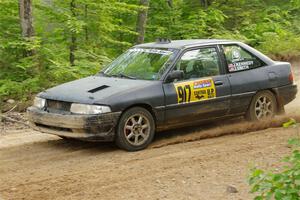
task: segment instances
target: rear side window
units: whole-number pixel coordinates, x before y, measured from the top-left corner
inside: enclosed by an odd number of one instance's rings
[[[223,45],[223,51],[225,55],[227,63],[228,72],[235,72],[247,70],[256,68],[260,67],[265,66],[265,63],[255,56],[249,52],[245,50],[241,47],[237,45]]]

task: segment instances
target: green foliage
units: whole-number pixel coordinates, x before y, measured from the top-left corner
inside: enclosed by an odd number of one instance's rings
[[[300,48],[299,41],[300,13],[299,0],[293,0],[281,2],[279,1],[264,1],[260,0],[250,1],[237,1],[233,0],[221,1],[209,1],[209,7],[205,8],[196,0],[185,1],[179,0],[174,0],[171,8],[162,0],[157,1],[152,1],[150,5],[149,16],[146,38],[147,41],[152,41],[158,37],[168,37],[174,39],[209,38],[220,38],[240,40],[245,42],[257,48],[275,58],[290,58],[299,56]]]
[[[46,88],[65,82],[97,73],[102,66],[111,61],[111,59],[133,44],[122,38],[135,36],[134,26],[126,24],[120,23],[131,15],[132,20],[136,18],[135,13],[140,7],[137,5],[124,2],[122,3],[116,0],[94,0],[90,1],[82,0],[75,0],[75,7],[72,11],[70,7],[70,1],[64,1],[54,0],[50,1],[36,0],[33,1],[33,14],[35,33],[35,37],[29,39],[21,37],[21,33],[18,15],[18,1],[10,0],[0,1],[0,29],[0,104],[8,98],[13,98],[26,101],[34,94]],[[75,66],[71,66],[69,62],[71,39],[72,34],[76,37],[75,46]],[[24,52],[33,50],[36,53],[32,56],[24,56]]]
[[[251,193],[255,193],[259,194],[255,198],[255,200],[267,200],[271,199],[282,200],[300,200],[300,150],[299,152],[300,144],[300,138],[289,139],[289,143],[294,149],[290,156],[288,156],[282,160],[286,163],[281,172],[266,172],[260,169],[255,168],[251,170],[251,174],[249,178],[249,183],[251,186]],[[290,127],[295,125],[295,121],[292,119],[286,123],[284,123],[284,127]],[[297,129],[299,127],[293,127]]]
[[[33,18],[35,33],[35,38],[22,38],[18,10],[18,0],[0,0],[0,101],[12,98],[25,100],[31,98],[32,94],[48,87],[95,73],[119,54],[135,44],[137,14],[139,10],[146,8],[139,5],[139,0],[73,0],[74,6],[70,6],[71,0],[64,1],[58,0],[33,0]],[[221,38],[239,40],[243,41],[259,49],[275,58],[288,58],[300,56],[300,0],[277,1],[273,0],[264,1],[260,0],[249,1],[241,0],[207,0],[207,5],[203,5],[200,0],[156,0],[150,2],[145,37],[145,42],[151,42],[160,37],[173,39],[214,38]],[[70,64],[70,51],[73,45],[74,66]],[[26,51],[34,52],[33,56],[25,56]]]

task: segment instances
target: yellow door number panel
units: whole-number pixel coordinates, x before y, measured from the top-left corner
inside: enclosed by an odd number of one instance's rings
[[[177,83],[174,83],[175,88],[176,90],[178,103],[185,103],[201,101],[210,99],[215,98],[216,98],[216,91],[213,79],[211,78],[208,78],[204,79],[190,81]]]

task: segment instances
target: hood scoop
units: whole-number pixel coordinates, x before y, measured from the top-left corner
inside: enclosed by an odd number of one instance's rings
[[[90,93],[95,93],[99,91],[109,87],[108,85],[103,85],[99,87],[97,87],[88,91]]]

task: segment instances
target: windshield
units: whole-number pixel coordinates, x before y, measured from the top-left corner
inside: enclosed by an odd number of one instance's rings
[[[170,50],[155,49],[137,48],[129,49],[129,50],[120,56],[105,68],[102,72],[104,75],[136,79],[153,80],[158,80],[168,67],[173,56],[175,51],[174,49]]]

